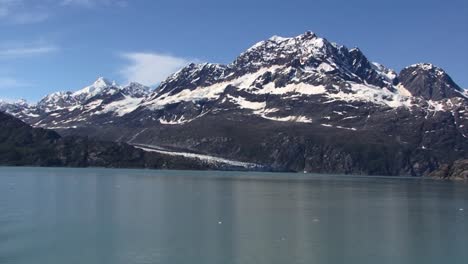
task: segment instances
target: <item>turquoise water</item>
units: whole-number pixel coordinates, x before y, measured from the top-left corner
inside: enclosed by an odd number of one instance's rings
[[[0,168],[0,264],[71,264],[196,263],[254,263],[258,264],[285,263],[468,263],[468,185],[463,183],[435,182],[430,180],[344,177],[257,173],[81,169],[15,168]]]

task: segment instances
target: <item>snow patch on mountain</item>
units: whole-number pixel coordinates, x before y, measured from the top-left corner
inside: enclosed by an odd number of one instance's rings
[[[276,94],[285,95],[293,93],[294,94],[312,95],[319,94],[323,94],[327,93],[325,86],[321,85],[316,86],[305,83],[295,83],[289,84],[283,87],[275,87],[275,83],[271,82],[264,86],[264,88],[255,92],[255,93],[260,94]]]
[[[305,116],[293,116],[275,117],[268,116],[264,113],[261,113],[260,116],[265,119],[282,122],[289,122],[308,123],[312,123],[312,120],[309,118]]]
[[[401,83],[397,85],[396,88],[401,96],[412,97],[412,95],[410,91],[408,91]]]
[[[393,70],[387,68],[381,64],[376,62],[372,62],[371,65],[374,70],[375,70],[382,76],[388,81],[386,82],[392,83],[397,77],[397,73]]]
[[[124,99],[112,102],[104,106],[102,110],[96,113],[96,114],[100,114],[112,112],[117,116],[123,116],[134,111],[134,110],[138,108],[142,100],[141,98],[134,98],[129,96],[125,96]]]
[[[134,144],[135,147],[143,150],[149,152],[154,152],[167,155],[174,156],[180,156],[188,158],[201,160],[212,164],[216,164],[218,163],[225,164],[233,166],[248,168],[253,168],[260,167],[260,165],[253,163],[242,162],[233,160],[226,159],[214,156],[207,155],[187,152],[170,151],[156,146],[148,145]]]
[[[318,71],[323,72],[330,72],[336,70],[336,68],[328,63],[324,62],[322,62],[317,68]]]
[[[233,86],[242,89],[247,89],[251,88],[252,83],[266,72],[273,71],[280,66],[275,66],[273,67],[260,69],[254,73],[246,74],[234,79],[221,82],[206,86],[199,86],[192,90],[188,89],[185,89],[175,94],[161,92],[157,97],[143,103],[143,105],[152,110],[162,109],[167,105],[182,102],[196,102],[202,100],[214,100],[218,99],[228,86]]]
[[[240,106],[241,108],[246,109],[256,110],[263,109],[266,107],[266,103],[264,102],[255,102],[249,101],[245,98],[241,97],[235,97],[228,95],[228,98],[234,103]]]
[[[186,118],[184,115],[180,116],[173,116],[168,118],[166,117],[162,117],[158,119],[159,123],[165,125],[180,125],[188,123],[193,121],[197,119],[202,117],[211,112],[212,111],[207,111],[198,115],[193,118]]]
[[[179,117],[175,116],[169,119],[161,118],[158,119],[159,122],[164,125],[181,125],[192,121],[200,117],[202,115],[200,115],[195,118],[191,119],[186,119],[186,117],[185,116],[181,116]]]
[[[385,105],[393,108],[404,107],[412,107],[411,98],[399,92],[392,92],[385,88],[376,87],[371,85],[366,85],[350,82],[350,91],[340,91],[336,93],[328,93],[326,96],[332,100],[327,103],[335,101],[344,101],[348,102],[363,101],[372,103],[380,105]]]
[[[321,126],[333,128],[344,129],[346,130],[357,131],[357,129],[352,127],[350,127],[336,126],[329,124],[321,124]]]

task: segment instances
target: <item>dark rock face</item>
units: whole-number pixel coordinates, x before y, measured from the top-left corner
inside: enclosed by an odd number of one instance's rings
[[[427,100],[439,100],[456,97],[463,97],[462,93],[463,91],[442,69],[426,63],[427,64],[417,64],[406,68],[402,70],[399,76],[399,79],[402,85],[411,92],[413,96],[420,96]]]
[[[377,70],[386,70],[385,68],[379,68],[375,65],[371,64],[371,63],[359,49],[356,48],[349,51],[349,58],[351,62],[352,71],[363,80],[370,84],[380,87],[389,87],[393,84],[394,80],[389,78],[385,78],[385,75],[379,74]],[[391,71],[387,69],[388,73]],[[396,74],[393,75],[396,77]]]
[[[163,155],[158,153],[146,152],[125,143],[119,142],[101,141],[84,137],[78,137],[74,136],[66,137],[62,137],[54,131],[38,128],[33,128],[19,120],[9,115],[0,112],[0,165],[19,166],[52,166],[75,167],[90,167],[140,168],[177,169],[240,169],[240,168],[181,157]]]
[[[429,176],[437,179],[442,179],[463,180],[468,180],[468,160],[466,159],[460,159],[462,160],[457,160],[451,164],[444,164],[439,167],[436,171],[432,172]]]
[[[207,63],[199,65],[192,63],[186,67],[182,69],[171,77],[166,80],[162,82],[158,90],[162,92],[168,92],[171,94],[176,94],[186,89],[192,90],[200,86],[208,86],[216,82],[223,77],[225,71],[227,70],[225,66],[217,64],[211,64]]]
[[[271,170],[374,175],[427,175],[444,164],[451,164],[456,160],[468,158],[468,98],[443,70],[428,64],[417,64],[404,69],[399,75],[382,65],[371,61],[358,49],[349,49],[308,32],[293,38],[274,37],[256,44],[241,54],[230,64],[191,64],[169,77],[154,92],[136,85],[129,85],[132,92],[102,79],[78,92],[46,97],[43,104],[35,106],[3,108],[33,126],[53,129],[66,136],[89,136],[102,140],[147,145],[185,152],[209,155],[243,162],[259,164]],[[96,158],[93,162],[104,164],[103,160]]]

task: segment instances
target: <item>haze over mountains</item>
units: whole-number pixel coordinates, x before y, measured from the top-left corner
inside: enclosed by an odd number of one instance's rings
[[[35,127],[54,129],[63,135],[90,136],[100,140],[124,142],[145,150],[162,154],[175,153],[198,157],[205,155],[261,166],[272,170],[377,175],[427,175],[442,166],[467,158],[468,142],[468,94],[456,84],[444,70],[428,63],[414,64],[397,73],[381,64],[370,62],[359,48],[349,49],[309,32],[292,38],[274,37],[256,44],[248,49],[228,65],[214,64],[191,64],[170,76],[154,90],[137,83],[120,86],[101,77],[92,85],[75,92],[59,92],[48,95],[36,104],[30,105],[23,101],[15,103],[0,102],[0,109]]]

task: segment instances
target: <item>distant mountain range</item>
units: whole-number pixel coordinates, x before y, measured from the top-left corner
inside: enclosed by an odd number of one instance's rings
[[[101,78],[91,85],[75,92],[61,92],[50,94],[32,106],[23,101],[15,103],[0,102],[0,109],[35,127],[53,129],[65,136],[88,136],[101,140],[127,143],[144,150],[166,155],[175,154],[198,159],[205,156],[248,164],[277,171],[290,171],[376,175],[427,175],[443,166],[449,166],[456,161],[466,159],[468,154],[468,94],[456,84],[445,71],[431,64],[424,63],[408,66],[399,73],[371,61],[357,48],[349,49],[320,37],[310,32],[292,38],[274,37],[256,44],[245,51],[230,64],[190,64],[165,80],[154,90],[137,83],[121,86]]]

